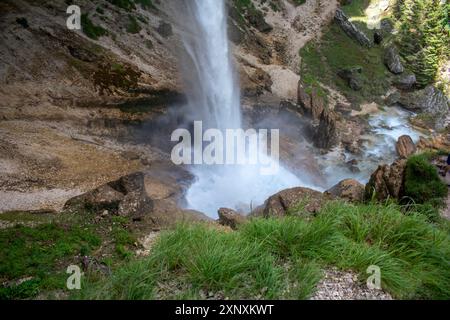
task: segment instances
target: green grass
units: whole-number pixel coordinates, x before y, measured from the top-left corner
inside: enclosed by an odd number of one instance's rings
[[[0,299],[26,298],[38,294],[40,290],[48,290],[63,286],[65,277],[63,268],[58,271],[54,271],[65,259],[80,255],[86,255],[99,246],[101,241],[92,228],[77,226],[65,226],[52,223],[40,225],[34,228],[18,225],[12,228],[0,230],[0,268],[0,277],[6,279],[18,279],[24,277],[33,277],[21,284],[14,286],[0,288]]]
[[[301,74],[304,79],[314,79],[329,86],[336,87],[353,102],[372,101],[378,99],[388,90],[390,75],[383,63],[383,51],[381,47],[376,46],[370,49],[361,46],[350,38],[336,25],[336,24],[332,24],[328,29],[323,32],[323,36],[320,42],[311,42],[301,49],[300,54],[302,59]],[[361,78],[363,86],[362,91],[354,91],[350,88],[345,80],[339,78],[337,74],[339,70],[354,67],[362,67],[362,71]]]
[[[111,267],[117,266],[130,260],[135,255],[131,249],[135,247],[136,239],[136,232],[131,228],[129,219],[122,217],[108,217],[98,221],[93,214],[88,212],[69,214],[34,214],[23,212],[12,212],[0,214],[0,221],[11,223],[12,227],[0,229],[0,288],[0,299],[24,299],[33,298],[39,294],[51,298],[55,291],[67,295],[66,281],[68,276],[66,270],[69,265],[76,265],[81,266],[81,256],[88,256]],[[85,273],[87,278],[97,279],[99,273],[94,270]]]
[[[442,199],[446,197],[448,192],[448,187],[439,177],[436,167],[430,163],[427,155],[415,155],[408,159],[405,177],[405,196],[415,202],[421,204],[428,203],[437,204],[442,203]]]
[[[362,283],[367,279],[366,269],[374,264],[381,267],[382,287],[397,298],[436,299],[450,299],[450,243],[448,222],[430,223],[420,210],[412,209],[406,212],[401,206],[376,204],[354,205],[331,201],[313,220],[305,220],[295,215],[280,219],[256,219],[244,225],[236,232],[226,232],[203,225],[179,225],[175,230],[164,232],[153,249],[150,257],[133,261],[115,271],[111,277],[92,283],[73,298],[116,299],[172,299],[182,297],[192,299],[202,299],[201,292],[212,292],[231,299],[261,298],[266,299],[304,299],[310,297],[325,268],[333,266],[343,270],[353,270],[357,272]]]
[[[367,48],[363,47],[346,35],[336,23],[334,23],[324,30],[322,38],[318,41],[312,41],[300,50],[300,54],[302,61],[300,73],[304,79],[315,79],[315,81],[336,88],[341,92],[352,102],[358,104],[369,101],[370,102],[374,101],[382,104],[383,102],[380,97],[386,93],[390,86],[390,82],[393,77],[386,68],[383,61],[384,52],[382,47],[376,45],[371,48]],[[342,9],[352,22],[370,38],[373,38],[374,31],[367,28],[367,17],[365,13],[366,8],[371,4],[371,0],[354,0],[351,4],[343,6]],[[356,92],[349,87],[347,81],[342,79],[337,76],[339,70],[355,67],[362,67],[361,81],[363,86],[362,90]],[[385,41],[389,41],[389,37],[386,37]]]

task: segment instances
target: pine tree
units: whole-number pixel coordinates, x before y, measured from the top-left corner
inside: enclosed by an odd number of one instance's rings
[[[445,4],[438,0],[398,0],[395,14],[399,21],[399,32],[397,41],[401,54],[408,64],[409,67],[416,75],[419,86],[425,86],[435,80],[437,72],[441,63],[450,57],[449,51],[450,43],[450,28],[448,22],[450,4]]]

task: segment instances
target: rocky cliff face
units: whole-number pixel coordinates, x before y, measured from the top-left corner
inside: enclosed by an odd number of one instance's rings
[[[168,159],[167,144],[159,142],[157,136],[170,131],[179,121],[176,110],[183,100],[183,88],[179,77],[176,52],[181,46],[178,36],[178,25],[171,8],[176,1],[115,1],[105,0],[54,1],[8,0],[0,2],[0,85],[0,149],[0,196],[11,201],[0,202],[0,210],[27,209],[38,207],[60,207],[69,198],[149,166],[154,162]],[[239,1],[229,0],[229,29],[243,93],[250,107],[258,97],[269,95],[276,101],[297,99],[299,49],[320,34],[321,28],[332,20],[338,2],[309,0],[300,7],[289,0],[255,1],[243,4]],[[80,5],[82,15],[82,30],[68,30],[66,24],[68,4]],[[136,139],[146,144],[135,144]]]

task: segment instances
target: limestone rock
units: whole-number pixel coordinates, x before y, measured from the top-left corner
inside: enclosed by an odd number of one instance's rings
[[[326,110],[322,112],[319,121],[319,126],[315,130],[313,137],[313,142],[316,147],[324,149],[328,149],[332,147],[337,144],[338,140],[338,134],[336,122],[336,117],[335,113],[331,111]]]
[[[300,187],[284,190],[272,196],[266,201],[262,207],[257,209],[251,215],[267,217],[280,217],[288,215],[290,211],[304,205],[304,210],[306,213],[313,214],[319,212],[326,198],[322,193],[311,189]]]
[[[96,212],[100,218],[106,209],[109,214],[129,217],[134,221],[139,221],[152,228],[161,228],[168,227],[180,222],[193,221],[207,221],[211,220],[202,213],[191,210],[182,209],[179,204],[183,202],[186,189],[193,177],[182,168],[169,164],[152,164],[149,171],[130,174],[70,200],[66,203],[64,209],[70,211],[83,211],[87,210]]]
[[[371,199],[374,192],[377,199],[381,201],[386,199],[391,198],[399,199],[402,195],[404,184],[404,178],[407,159],[401,159],[396,161],[391,165],[381,165],[372,175],[369,182],[366,186],[365,191],[365,195],[366,199]]]
[[[82,195],[69,200],[65,205],[65,209],[73,209],[75,208],[94,211],[100,214],[106,209],[113,214],[124,216],[129,216],[135,218],[142,216],[151,211],[153,207],[152,201],[146,193],[144,185],[144,175],[141,171],[121,178],[118,180],[99,187]]]
[[[219,221],[220,225],[228,226],[234,230],[236,230],[238,226],[246,222],[246,218],[242,215],[231,209],[224,208],[218,209]]]
[[[361,202],[364,200],[365,190],[365,186],[353,179],[347,179],[340,182],[336,185],[330,189],[325,192],[331,195],[340,198],[353,202]]]
[[[362,68],[358,67],[357,68],[353,68],[343,69],[338,72],[338,76],[344,80],[347,81],[349,87],[355,91],[357,91],[361,90],[363,86],[362,81],[361,75],[362,71]]]
[[[407,158],[412,155],[416,152],[416,147],[411,137],[407,135],[402,135],[398,140],[396,144],[396,151],[400,158]]]
[[[310,93],[307,92],[305,84],[300,80],[298,84],[298,104],[300,108],[300,112],[305,115],[310,117],[314,120],[318,120],[325,109],[325,101],[323,97],[319,95],[317,89],[312,88]]]
[[[364,32],[360,31],[352,22],[350,22],[348,18],[340,8],[336,12],[335,16],[335,20],[345,33],[350,37],[355,40],[361,45],[365,47],[372,47],[372,43]]]
[[[419,113],[425,113],[434,118],[436,129],[440,130],[445,127],[445,119],[449,112],[449,106],[450,108],[449,100],[442,91],[432,85],[430,85],[423,89],[411,92],[406,92],[402,93],[398,101],[398,103],[408,110]]]
[[[404,68],[401,62],[400,57],[395,47],[394,46],[390,46],[386,48],[384,58],[384,62],[387,67],[391,72],[395,74],[399,74],[404,72]]]
[[[394,86],[401,90],[409,90],[413,89],[417,82],[416,77],[414,74],[407,74],[394,81]]]

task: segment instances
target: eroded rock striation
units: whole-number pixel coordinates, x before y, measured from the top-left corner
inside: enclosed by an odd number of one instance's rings
[[[373,45],[372,41],[368,38],[366,34],[360,30],[351,22],[350,22],[348,18],[341,9],[337,9],[335,16],[335,20],[345,33],[350,37],[356,41],[361,45],[369,48],[373,46]]]
[[[407,159],[400,159],[389,165],[380,165],[376,171],[372,175],[369,182],[365,188],[365,195],[366,199],[372,199],[373,196],[378,200],[382,201],[390,198],[399,199],[401,196],[403,191],[405,174]]]

